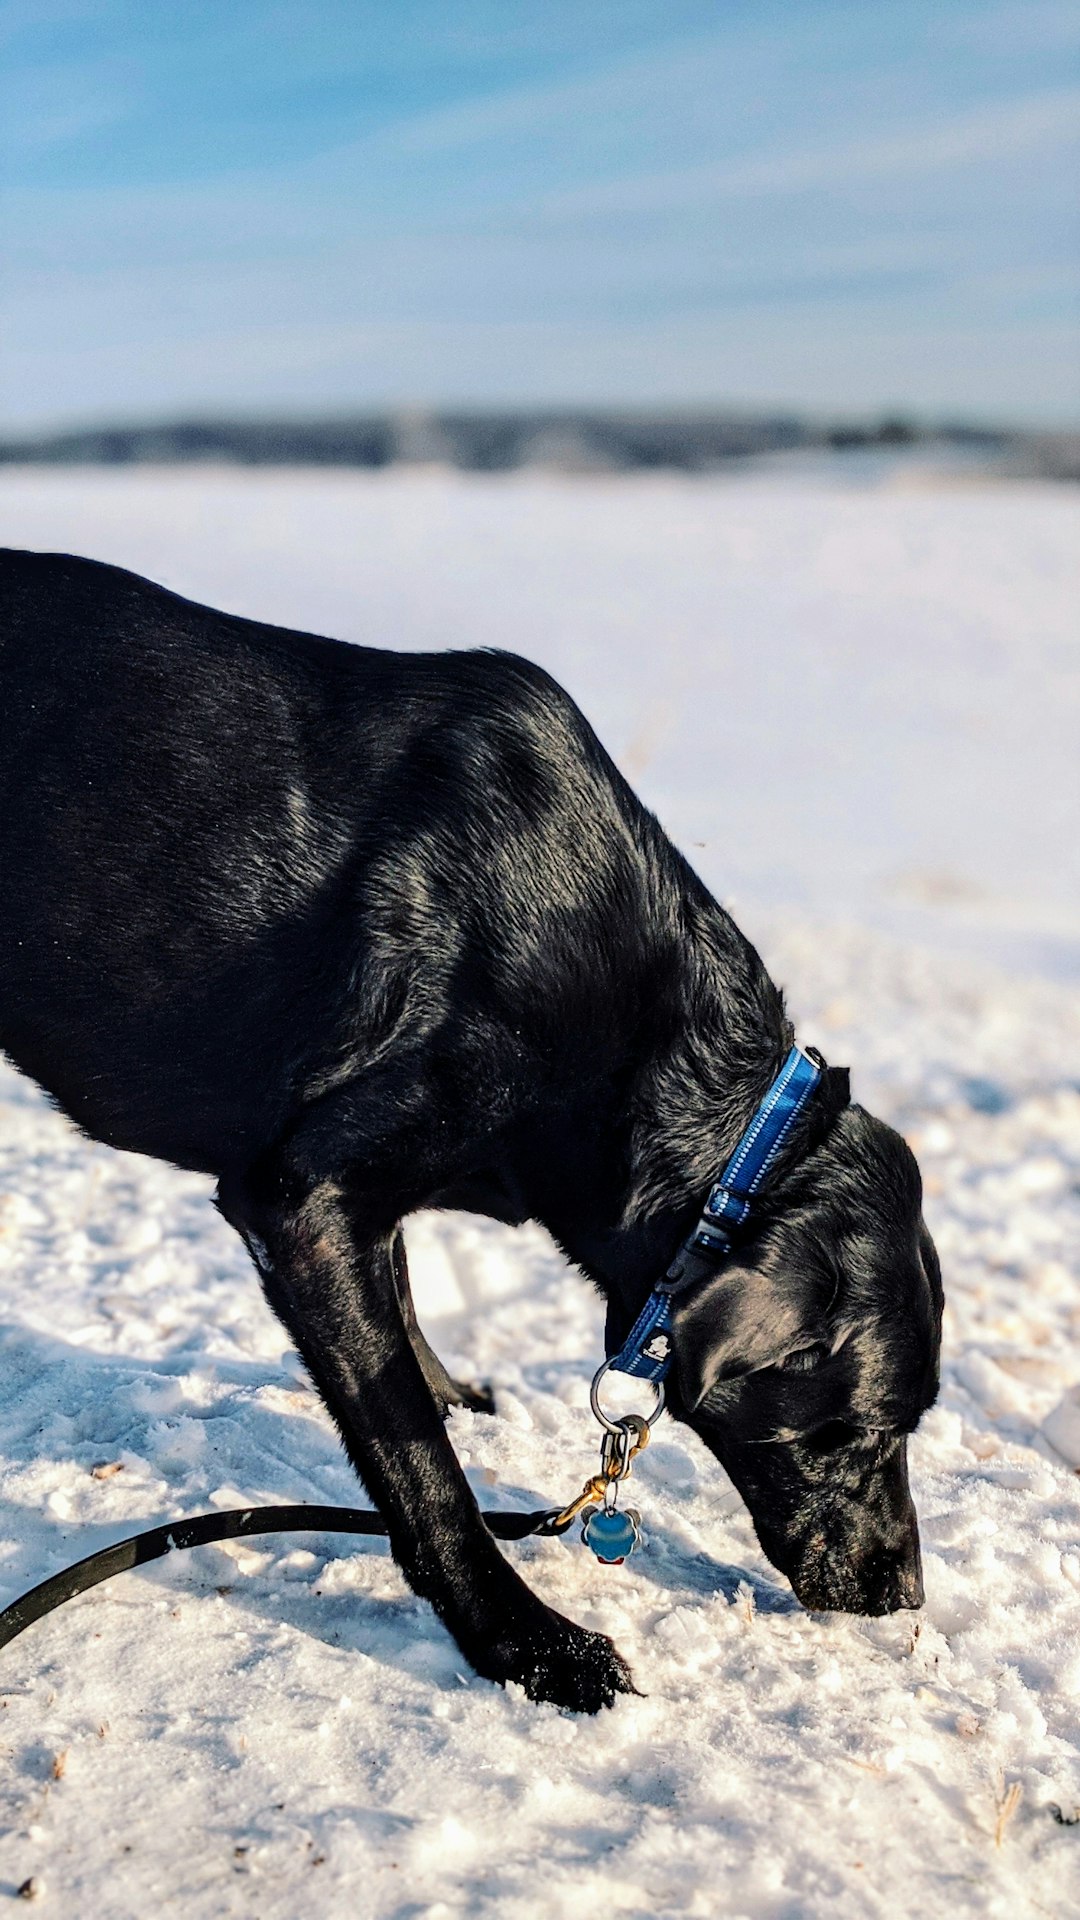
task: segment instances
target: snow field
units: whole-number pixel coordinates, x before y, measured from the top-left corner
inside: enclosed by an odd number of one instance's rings
[[[1080,1777],[1080,990],[1068,980],[1008,974],[956,951],[947,904],[931,913],[932,951],[881,932],[858,807],[850,806],[832,862],[852,875],[853,921],[751,901],[742,917],[790,995],[801,1037],[854,1068],[855,1095],[903,1129],[920,1155],[949,1298],[943,1392],[912,1447],[928,1587],[924,1612],[877,1621],[806,1615],[758,1550],[747,1515],[719,1468],[687,1432],[664,1420],[634,1477],[649,1545],[622,1569],[602,1570],[574,1537],[506,1549],[547,1601],[618,1641],[643,1692],[594,1720],[574,1720],[478,1681],[378,1543],[302,1535],[203,1549],[115,1579],[35,1626],[0,1656],[0,1895],[36,1876],[43,1910],[68,1916],[371,1914],[377,1920],[577,1920],[582,1913],[769,1919],[1080,1914]],[[333,1432],[202,1179],[87,1143],[21,1078],[0,1067],[0,1602],[124,1532],[217,1505],[359,1497]],[[450,1431],[482,1504],[532,1507],[570,1495],[595,1461],[587,1384],[603,1348],[600,1305],[541,1235],[457,1216],[421,1216],[406,1229],[421,1319],[451,1366],[497,1385],[498,1417],[455,1413]],[[207,551],[260,601],[293,595],[278,617],[299,621],[306,592],[332,594],[341,496],[278,477],[279,522],[267,514],[270,484],[232,478],[220,548],[202,546],[198,480],[66,477],[0,489],[9,538],[106,552],[206,597]],[[921,618],[952,623],[954,694],[996,619],[988,587],[958,631],[965,584],[948,576],[946,548],[999,552],[999,592],[1062,647],[1057,499],[1034,489],[1011,522],[997,494],[941,500],[929,586],[896,532],[911,504],[876,495],[859,503],[861,533],[893,555],[877,586],[915,649]],[[717,541],[744,524],[768,558],[776,527],[808,594],[829,538],[856,549],[847,499],[749,487],[711,494]],[[569,568],[588,598],[587,528],[571,541],[561,485],[534,485],[535,552],[509,506],[485,509],[507,552],[532,555],[530,622],[541,629],[545,572]],[[636,628],[622,651],[607,735],[626,752],[664,674]],[[601,553],[631,552],[664,489],[601,493]],[[657,750],[641,777],[666,782],[688,841],[711,835],[702,785]],[[384,550],[383,600],[412,595],[414,640],[431,614],[404,533]],[[481,510],[457,480],[426,480],[427,512],[451,532]],[[1043,688],[1053,773],[1072,654]],[[1038,880],[1045,925],[1069,928],[1067,905]],[[815,613],[815,633],[845,617],[843,584]],[[712,824],[725,829],[722,764],[713,769]],[[1003,856],[1003,896],[1022,897],[1025,875]],[[773,586],[762,578],[758,631],[774,617]],[[820,749],[843,759],[844,712]],[[997,952],[1003,918],[988,911],[985,947]],[[994,819],[971,863],[988,872]],[[881,749],[902,768],[902,724]],[[287,526],[313,542],[302,566]],[[953,857],[927,843],[928,872]]]

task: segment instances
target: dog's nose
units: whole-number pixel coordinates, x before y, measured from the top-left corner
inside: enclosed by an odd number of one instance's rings
[[[896,1598],[893,1610],[904,1609],[917,1609],[923,1605],[925,1598],[925,1591],[921,1568],[919,1565],[901,1570],[896,1582]]]
[[[923,1606],[925,1595],[921,1567],[917,1560],[890,1569],[885,1578],[863,1579],[857,1583],[860,1590],[858,1599],[849,1610],[871,1614],[890,1614],[900,1610],[914,1610]]]
[[[905,1561],[897,1571],[896,1580],[896,1598],[894,1609],[916,1609],[924,1605],[925,1595],[919,1540],[916,1532],[911,1542]]]
[[[879,1568],[878,1589],[882,1606],[868,1609],[891,1613],[900,1610],[913,1610],[922,1606],[925,1598],[920,1547],[917,1531],[913,1529],[899,1556]]]

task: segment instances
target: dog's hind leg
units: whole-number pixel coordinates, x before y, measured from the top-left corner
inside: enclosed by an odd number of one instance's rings
[[[428,1343],[418,1323],[409,1281],[406,1252],[403,1235],[399,1227],[395,1234],[392,1249],[395,1284],[402,1313],[411,1343],[433,1398],[445,1417],[452,1406],[459,1406],[490,1415],[495,1412],[495,1399],[490,1385],[456,1381],[448,1372]]]

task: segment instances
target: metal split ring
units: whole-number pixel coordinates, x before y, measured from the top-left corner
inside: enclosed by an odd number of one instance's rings
[[[611,1369],[612,1364],[609,1360],[603,1364],[593,1379],[590,1392],[590,1404],[596,1419],[610,1435],[625,1431],[622,1419],[613,1419],[605,1413],[600,1403],[599,1390],[604,1377]],[[653,1425],[665,1406],[665,1391],[662,1381],[651,1381],[650,1385],[656,1397],[656,1404],[647,1416],[624,1416],[628,1419],[643,1418],[646,1426]]]

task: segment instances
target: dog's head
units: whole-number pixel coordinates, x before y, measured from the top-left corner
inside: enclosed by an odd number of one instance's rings
[[[923,1597],[917,1522],[908,1486],[905,1440],[937,1393],[942,1295],[938,1258],[921,1214],[921,1184],[915,1158],[899,1135],[856,1105],[841,1110],[826,1138],[771,1195],[752,1240],[690,1294],[676,1311],[671,1410],[688,1423],[721,1461],[748,1506],[763,1549],[809,1608],[879,1614],[920,1605]]]

